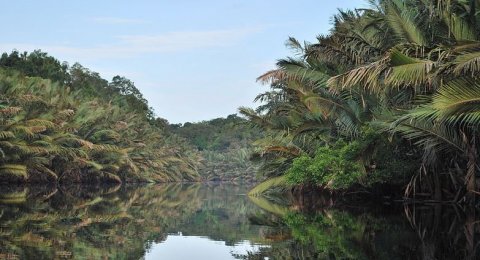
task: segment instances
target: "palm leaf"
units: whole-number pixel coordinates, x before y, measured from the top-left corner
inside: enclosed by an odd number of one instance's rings
[[[439,112],[437,112],[440,119],[443,120],[458,122],[462,124],[475,125],[479,126],[480,122],[478,115],[480,111],[480,82],[472,79],[462,78],[447,83],[433,96],[432,107]]]
[[[389,25],[392,29],[396,37],[405,42],[409,43],[413,43],[422,46],[426,46],[428,42],[427,41],[423,31],[417,23],[418,14],[416,10],[412,8],[407,7],[405,1],[397,0],[393,0],[389,1],[386,1],[386,9],[385,18]]]
[[[454,68],[454,73],[457,75],[470,75],[473,77],[479,74],[480,72],[480,51],[476,51],[478,52],[474,52],[458,55],[453,62]]]
[[[394,86],[411,85],[415,86],[424,84],[429,86],[429,73],[434,69],[435,63],[429,60],[422,60],[410,57],[404,54],[396,48],[395,48],[390,51],[390,61],[392,68],[387,74],[385,84]]]
[[[11,175],[24,178],[25,179],[26,179],[28,175],[27,168],[25,165],[15,164],[2,164],[4,165],[0,165],[0,174],[7,175]]]

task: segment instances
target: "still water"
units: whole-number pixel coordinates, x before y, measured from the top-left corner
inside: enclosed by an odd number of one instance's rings
[[[467,213],[458,208],[446,205],[442,206],[397,205],[373,208],[354,205],[330,206],[323,202],[313,208],[302,200],[273,198],[249,198],[246,194],[250,186],[227,184],[169,184],[165,185],[137,186],[83,187],[76,186],[58,187],[31,186],[27,187],[0,187],[0,259],[225,259],[480,259],[478,244],[479,229],[474,212]]]

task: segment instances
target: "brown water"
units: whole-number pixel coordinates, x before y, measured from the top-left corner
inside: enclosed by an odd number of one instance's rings
[[[469,259],[480,259],[477,248],[479,231],[474,212],[467,213],[451,206],[394,206],[375,208],[344,206],[340,208],[319,208],[307,211],[296,205],[291,205],[282,198],[250,198],[246,196],[249,186],[228,184],[170,184],[164,185],[113,187],[93,186],[87,187],[72,186],[59,188],[35,186],[11,188],[0,187],[0,259]]]

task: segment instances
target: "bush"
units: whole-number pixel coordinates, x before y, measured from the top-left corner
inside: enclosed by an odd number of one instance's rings
[[[356,184],[366,187],[372,187],[376,185],[388,183],[394,185],[401,186],[408,182],[420,163],[420,153],[404,141],[396,139],[389,140],[378,131],[368,126],[364,127],[355,141],[347,142],[340,140],[330,146],[320,147],[312,157],[306,154],[304,154],[294,160],[291,166],[286,172],[287,181],[292,184],[308,184],[319,185],[333,189],[347,189]]]
[[[346,189],[359,182],[362,175],[362,165],[356,161],[352,160],[352,154],[355,150],[354,144],[346,144],[341,141],[336,143],[334,147],[322,147],[317,150],[315,156],[312,158],[307,155],[302,155],[294,160],[292,166],[286,171],[286,177],[288,182],[294,184],[312,184],[324,186],[333,189]]]

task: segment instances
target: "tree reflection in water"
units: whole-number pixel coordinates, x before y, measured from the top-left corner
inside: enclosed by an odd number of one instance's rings
[[[408,204],[404,205],[404,215],[398,208],[403,205],[383,207],[364,207],[327,203],[313,207],[297,202],[288,207],[260,197],[251,197],[252,202],[271,214],[261,213],[250,217],[252,223],[263,226],[262,236],[275,242],[270,248],[262,248],[260,252],[249,254],[248,259],[264,259],[268,256],[272,259],[429,259],[480,259],[480,254],[478,250],[479,240],[478,212],[465,210],[450,204],[422,205]],[[332,201],[322,198],[323,202]]]
[[[249,198],[244,195],[249,188],[241,185],[221,184],[168,184],[144,186],[61,186],[38,186],[0,187],[0,259],[141,259],[152,247],[165,242],[168,236],[180,232],[185,236],[203,237],[216,241],[224,241],[227,247],[247,242],[258,246],[256,252],[232,253],[232,259],[325,259],[478,259],[478,231],[476,212],[468,212],[452,206],[440,205],[426,206],[412,205],[384,208],[337,206],[333,203],[322,203],[313,207],[279,199],[271,200],[260,197]]]

